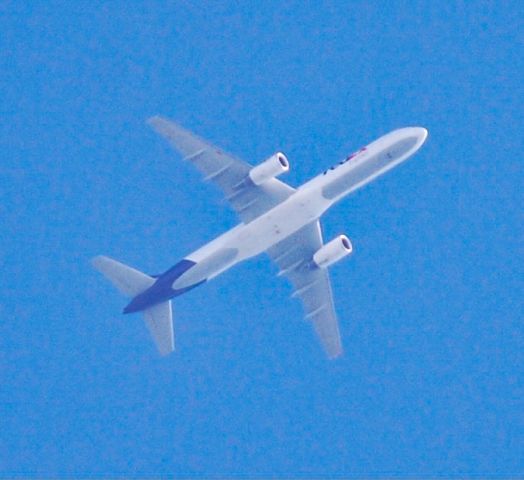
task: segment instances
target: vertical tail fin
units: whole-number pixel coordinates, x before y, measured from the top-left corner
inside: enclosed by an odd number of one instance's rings
[[[133,268],[105,256],[97,256],[92,261],[94,268],[101,272],[106,278],[112,282],[115,287],[127,296],[134,297],[151,287],[155,283],[155,279]],[[143,311],[146,325],[161,355],[166,355],[174,351],[174,338],[171,301],[166,301],[149,308]]]

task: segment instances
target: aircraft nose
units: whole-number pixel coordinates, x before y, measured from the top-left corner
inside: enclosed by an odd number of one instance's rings
[[[427,138],[428,134],[428,130],[422,127],[411,127],[411,135],[415,137],[416,139],[415,150],[417,150],[423,145]]]

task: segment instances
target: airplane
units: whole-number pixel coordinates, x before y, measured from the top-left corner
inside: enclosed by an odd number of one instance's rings
[[[124,294],[132,298],[122,313],[142,312],[148,328],[160,354],[165,356],[175,350],[171,300],[216,277],[240,262],[265,252],[280,269],[278,275],[286,277],[294,288],[293,296],[302,300],[306,319],[311,322],[329,359],[339,357],[343,350],[328,272],[328,267],[350,254],[353,248],[348,236],[340,235],[328,242],[323,241],[320,217],[335,203],[412,156],[425,142],[428,132],[422,127],[401,128],[383,136],[357,151],[296,189],[275,178],[289,170],[289,160],[279,151],[255,167],[217,148],[168,119],[156,116],[149,119],[148,123],[161,135],[191,164],[204,176],[204,181],[217,185],[238,215],[241,223],[189,255],[160,275],[148,275],[105,256],[97,256],[92,261],[93,266],[105,276]]]

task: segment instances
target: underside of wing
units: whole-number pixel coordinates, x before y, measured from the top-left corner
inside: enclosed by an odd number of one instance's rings
[[[305,312],[305,318],[313,323],[314,328],[328,357],[334,358],[342,354],[342,347],[337,318],[335,312],[331,287],[327,269],[317,267],[312,261],[313,255],[323,244],[321,229],[319,222],[315,221],[266,251],[270,257],[280,268],[279,275],[284,275],[289,279],[294,288],[293,296],[299,297],[303,304]]]
[[[252,168],[250,164],[226,153],[171,121],[157,116],[149,119],[148,123],[161,135],[165,137],[176,150],[202,173],[204,180],[216,184],[223,192],[225,196],[242,221],[247,223],[274,207],[289,197],[295,190],[288,185],[274,178],[260,185],[255,185],[249,177],[249,173]]]

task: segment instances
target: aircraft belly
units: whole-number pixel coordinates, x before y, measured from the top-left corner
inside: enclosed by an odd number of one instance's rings
[[[279,206],[245,226],[239,231],[234,245],[239,251],[239,261],[259,254],[293,234],[307,224],[316,220],[325,210],[329,203],[322,197],[318,191],[296,192],[296,194]]]
[[[212,278],[222,271],[228,268],[237,261],[238,250],[235,248],[220,248],[196,264],[190,269],[173,282],[172,288],[176,290],[188,288],[201,282],[202,281]]]
[[[183,286],[207,279],[211,279],[239,262],[262,253],[277,243],[283,240],[297,231],[305,225],[314,221],[323,213],[330,204],[321,195],[319,190],[310,190],[298,192],[280,205],[247,224],[241,224],[210,242],[186,258],[198,264],[192,270],[178,279],[176,283],[178,287]]]

